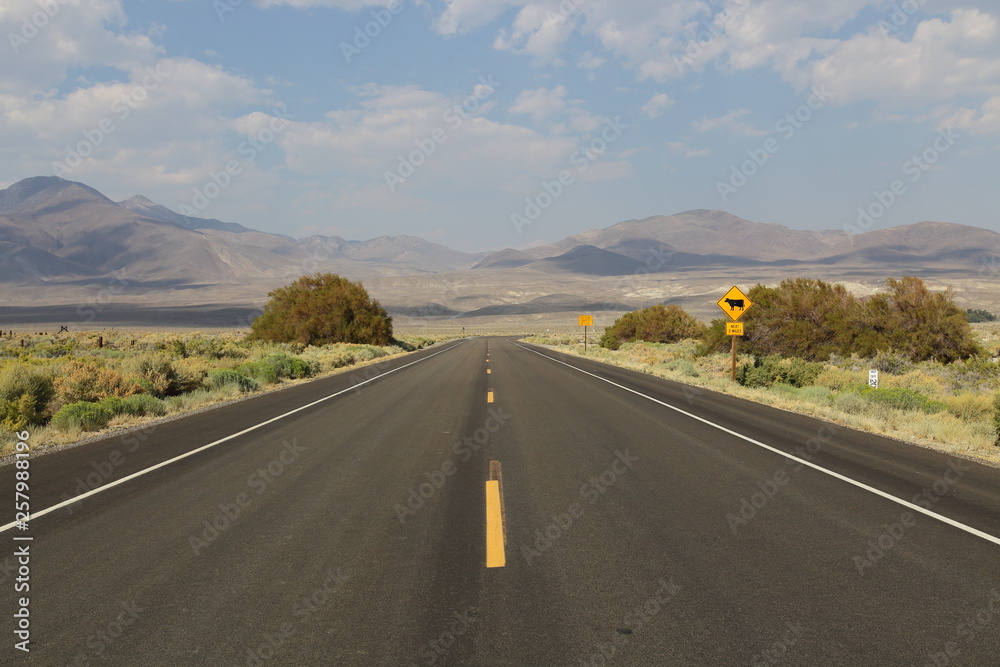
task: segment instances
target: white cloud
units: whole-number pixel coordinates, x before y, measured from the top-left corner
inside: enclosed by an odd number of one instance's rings
[[[547,61],[557,64],[562,62],[558,55],[566,41],[575,30],[575,22],[569,13],[557,11],[544,6],[531,4],[522,8],[518,14],[510,30],[501,29],[494,43],[494,48],[532,56],[541,61]]]
[[[669,142],[668,147],[672,152],[680,154],[686,159],[697,157],[706,157],[711,155],[710,148],[692,149],[685,141]]]
[[[124,32],[125,17],[120,0],[65,0],[51,3],[49,11],[43,11],[38,3],[31,0],[5,0],[0,11],[0,34],[5,42],[0,49],[0,91],[44,90],[63,81],[69,68],[79,69],[95,66],[106,66],[128,72],[149,64],[163,54],[147,35]]]
[[[509,7],[526,4],[515,0],[445,0],[446,9],[434,22],[435,29],[442,35],[452,35],[465,32],[488,23],[498,16]]]
[[[564,111],[567,107],[566,97],[567,89],[562,84],[552,89],[547,89],[543,87],[533,90],[525,90],[520,93],[510,108],[510,113],[514,115],[528,115],[536,125],[540,125],[545,119],[554,114]]]
[[[750,109],[742,108],[720,117],[712,118],[705,118],[692,122],[692,127],[699,132],[708,132],[720,130],[725,130],[736,136],[765,136],[770,133],[766,130],[760,130],[738,119],[750,113]]]
[[[803,68],[802,75],[817,84],[824,84],[836,92],[835,104],[847,104],[864,100],[876,100],[885,108],[915,107],[965,96],[987,96],[1000,94],[1000,20],[977,10],[955,10],[949,20],[934,18],[919,22],[910,40],[884,35],[876,30],[841,41],[823,58]]]
[[[993,134],[1000,134],[1000,96],[993,96],[977,109],[962,108],[940,123],[941,127],[953,127],[957,130],[961,130],[980,135]]]
[[[649,118],[653,119],[661,115],[661,113],[671,108],[676,102],[663,93],[659,93],[653,95],[648,102],[641,107],[641,112]]]
[[[355,108],[331,112],[323,119],[310,122],[294,122],[279,140],[288,157],[286,166],[298,174],[340,174],[356,182],[368,183],[387,196],[385,172],[397,172],[400,164],[423,150],[416,160],[422,163],[391,195],[413,196],[414,189],[433,186],[474,188],[479,187],[515,191],[533,183],[564,163],[579,142],[571,136],[544,136],[529,128],[498,122],[481,113],[464,119],[449,112],[462,100],[411,86],[383,86],[371,84],[354,90],[359,100]],[[365,186],[359,186],[349,198],[340,201],[340,205],[374,200]],[[434,141],[435,132],[443,141]]]

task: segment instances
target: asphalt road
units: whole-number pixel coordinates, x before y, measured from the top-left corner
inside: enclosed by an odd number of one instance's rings
[[[0,648],[0,662],[56,665],[1000,665],[1000,470],[683,385],[497,338],[449,342],[383,364],[297,386],[147,429],[31,459],[29,529],[5,528],[0,573],[7,645]],[[502,490],[503,567],[486,567],[486,490],[492,477]],[[15,649],[20,575],[14,551],[28,545],[30,653]],[[7,521],[14,519],[14,467],[0,469]]]

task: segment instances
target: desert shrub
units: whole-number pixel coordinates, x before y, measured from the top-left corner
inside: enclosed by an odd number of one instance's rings
[[[238,367],[239,371],[263,384],[271,384],[285,378],[299,379],[309,377],[313,374],[313,368],[305,360],[282,353],[270,355],[257,361],[244,363]]]
[[[38,425],[45,422],[47,405],[54,395],[53,378],[45,371],[37,368],[24,366],[19,363],[13,363],[0,371],[0,428],[15,431],[20,430],[30,425]]]
[[[779,355],[772,355],[767,357],[755,356],[753,364],[743,364],[737,368],[737,382],[743,386],[752,387],[761,387],[770,386],[780,383],[795,387],[802,387],[810,385],[816,380],[823,368],[822,364],[814,362],[808,362],[801,359],[792,359],[783,361]]]
[[[694,365],[691,361],[684,359],[675,359],[668,362],[666,366],[668,369],[678,371],[683,375],[689,377],[698,377],[699,373]]]
[[[966,312],[968,319],[970,323],[979,323],[996,321],[997,317],[996,315],[988,311],[981,309],[967,309]]]
[[[990,419],[992,412],[992,402],[989,396],[976,393],[965,393],[946,397],[942,400],[948,412],[967,422],[985,421]]]
[[[600,341],[600,346],[614,350],[619,349],[624,342],[641,341],[657,343],[674,343],[687,338],[699,338],[705,334],[705,326],[677,305],[666,306],[659,304],[648,308],[624,314],[606,329]]]
[[[995,446],[1000,446],[1000,393],[998,393],[994,396],[993,403],[993,409],[992,420],[993,430],[995,434],[995,438],[994,442]]]
[[[886,291],[866,298],[856,298],[840,285],[831,285],[819,280],[801,278],[784,280],[776,287],[755,286],[747,293],[754,305],[743,318],[746,333],[740,346],[746,351],[765,356],[776,354],[813,361],[828,360],[833,355],[857,354],[869,358],[885,353],[896,353],[903,359],[914,362],[933,360],[947,363],[983,354],[965,314],[954,302],[951,291],[933,294],[919,278],[907,276],[899,280],[890,278],[886,282]],[[727,346],[723,320],[717,320],[707,329],[699,354],[723,351]]]
[[[932,414],[945,410],[945,404],[940,401],[934,400],[918,392],[908,389],[899,387],[875,389],[867,386],[860,394],[863,399],[870,403],[882,405],[905,411],[917,411]]]
[[[169,342],[168,348],[174,355],[185,359],[188,355],[187,348],[185,342],[179,339],[175,339]]]
[[[830,403],[832,399],[833,393],[829,388],[820,386],[804,386],[798,389],[798,398],[805,401],[820,404]]]
[[[908,357],[898,352],[892,352],[884,351],[877,354],[871,359],[871,367],[876,369],[883,373],[898,375],[906,372],[912,365]]]
[[[106,405],[96,402],[80,401],[63,406],[52,418],[52,426],[60,430],[66,431],[76,429],[87,431],[99,430],[107,425],[114,415],[111,409]]]
[[[125,397],[142,391],[142,387],[133,380],[127,379],[117,371],[95,362],[89,361],[72,360],[66,364],[61,375],[54,379],[54,386],[57,402],[61,405],[79,402],[96,402],[110,396]]]
[[[815,381],[816,386],[825,387],[835,391],[841,390],[852,383],[857,382],[861,376],[860,371],[849,370],[830,366],[826,366],[818,375]]]
[[[832,396],[832,402],[834,406],[842,412],[854,415],[862,413],[869,404],[862,398],[859,391],[842,391]]]
[[[236,386],[243,392],[249,392],[257,390],[261,384],[258,381],[237,370],[231,369],[216,369],[208,372],[207,378],[209,386],[213,389],[221,389],[230,386]]]
[[[143,392],[159,397],[176,395],[190,391],[200,385],[203,375],[196,373],[185,373],[178,369],[173,360],[162,353],[149,353],[124,362],[122,370],[129,375],[131,380],[141,387]]]
[[[147,394],[135,394],[123,400],[123,404],[119,413],[137,417],[142,416],[161,416],[166,413],[166,408],[163,402],[154,396]]]
[[[284,343],[296,342],[306,345],[321,345],[339,342],[389,345],[392,341],[392,319],[378,301],[371,299],[360,282],[352,282],[333,273],[303,276],[292,284],[269,293],[270,301],[265,305],[263,313],[253,321],[247,340]]]

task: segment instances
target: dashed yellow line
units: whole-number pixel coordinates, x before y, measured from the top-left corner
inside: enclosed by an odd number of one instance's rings
[[[490,479],[485,483],[486,499],[486,568],[505,567],[505,530],[503,516],[502,483],[500,476],[500,466],[498,461],[490,461]]]
[[[487,403],[493,403],[494,401],[494,394],[493,390],[489,390],[487,394]]]

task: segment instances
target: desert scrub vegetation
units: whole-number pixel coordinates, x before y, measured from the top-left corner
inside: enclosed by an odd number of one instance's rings
[[[740,352],[737,365],[744,384],[731,382],[731,358],[728,352],[704,352],[704,339],[690,338],[676,343],[662,344],[637,341],[623,343],[618,350],[590,347],[585,356],[593,359],[825,419],[857,429],[893,437],[946,451],[1000,463],[1000,385],[1000,364],[984,356],[945,363],[931,359],[916,362],[903,352],[876,353],[870,357],[834,354],[824,361]],[[575,339],[552,336],[526,338],[524,342],[537,342],[571,354],[583,355],[583,346]],[[880,368],[879,389],[872,389],[866,382],[871,368]],[[976,328],[974,335],[981,339],[989,332]]]
[[[365,362],[425,347],[447,337],[422,335],[395,341],[391,345],[274,343],[248,339],[233,332],[213,333],[194,332],[186,333],[105,331],[47,335],[17,335],[0,338],[0,455],[10,453],[14,432],[30,428],[34,446],[69,443],[99,429],[132,426],[152,418],[181,413],[197,408],[234,399],[290,381],[301,380]]]

